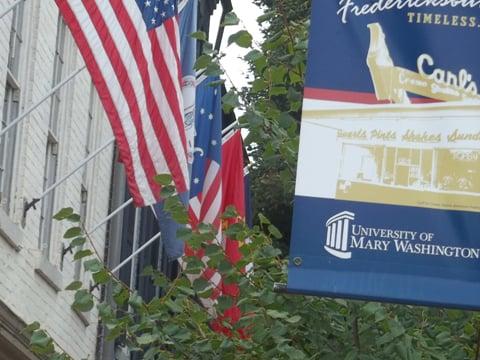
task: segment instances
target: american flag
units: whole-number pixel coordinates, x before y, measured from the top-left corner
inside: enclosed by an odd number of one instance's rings
[[[189,177],[186,150],[186,140],[183,117],[183,104],[181,86],[181,76],[179,30],[177,20],[178,0],[104,0],[100,1],[80,0],[55,0],[81,52],[103,104],[115,135],[119,151],[120,158],[126,169],[128,185],[136,206],[144,206],[156,203],[159,199],[160,189],[153,179],[156,174],[171,174],[179,192],[185,192],[189,186]]]
[[[220,230],[220,220],[222,201],[222,179],[221,164],[222,144],[221,129],[222,125],[221,90],[219,85],[212,86],[212,82],[219,81],[218,77],[203,77],[197,80],[196,101],[196,130],[194,156],[190,189],[190,202],[189,211],[191,224],[194,228],[201,223],[212,224],[215,228]],[[209,281],[212,292],[209,299],[202,299],[203,305],[211,310],[215,299],[220,295],[221,275],[214,269],[206,268],[201,275],[205,280]],[[209,261],[202,250],[194,251],[186,245],[185,256],[196,256],[205,262]],[[192,282],[195,277],[189,278]]]

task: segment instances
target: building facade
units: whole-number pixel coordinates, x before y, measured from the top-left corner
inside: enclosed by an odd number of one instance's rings
[[[72,310],[73,292],[63,291],[71,282],[81,280],[88,289],[90,282],[80,263],[73,261],[73,254],[67,250],[63,235],[69,224],[52,220],[52,216],[62,208],[72,207],[80,216],[96,248],[108,268],[113,269],[134,251],[160,232],[156,219],[150,208],[136,209],[131,205],[123,167],[118,160],[111,129],[89,75],[71,34],[60,16],[55,1],[35,0],[3,0],[0,5],[0,95],[4,100],[0,105],[0,340],[0,359],[39,359],[29,349],[28,339],[20,332],[27,324],[38,321],[59,346],[75,359],[89,358],[106,359],[137,359],[126,351],[120,338],[114,342],[104,342],[106,331],[99,324],[96,309],[82,315]],[[140,276],[143,267],[151,265],[174,278],[178,273],[178,263],[166,258],[161,241],[156,241],[118,272],[120,279],[138,291],[147,300],[161,295],[163,290],[154,286],[149,278]],[[199,0],[198,28],[208,33],[210,26],[209,19],[220,0]],[[109,300],[109,288],[93,290],[97,298]],[[232,10],[231,0],[221,0],[224,14]],[[83,166],[84,159],[93,158]]]
[[[20,2],[0,20],[0,63],[1,131],[11,127],[0,139],[0,359],[36,359],[29,350],[27,340],[19,333],[25,325],[37,320],[60,346],[77,360],[95,352],[97,340],[97,315],[94,310],[86,314],[78,314],[71,309],[72,293],[61,291],[74,280],[83,280],[88,285],[81,267],[72,261],[73,255],[64,251],[63,234],[68,225],[52,221],[52,215],[62,208],[71,207],[81,215],[87,229],[108,215],[110,203],[110,188],[114,150],[113,143],[60,185],[36,202],[34,207],[25,206],[41,196],[45,191],[78,165],[93,152],[111,139],[113,135],[87,71],[83,70],[64,86],[40,103],[51,90],[84,65],[71,35],[60,17],[55,1],[26,0]],[[107,227],[103,227],[91,234],[98,250],[103,253]],[[36,104],[41,104],[15,126],[9,125]],[[3,0],[0,5],[0,15],[18,0]]]

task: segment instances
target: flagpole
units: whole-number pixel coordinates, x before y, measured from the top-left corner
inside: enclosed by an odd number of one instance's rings
[[[133,198],[131,198],[125,202],[121,205],[115,210],[111,213],[99,223],[92,228],[89,232],[87,233],[91,235],[93,233],[106,223],[112,218],[119,213],[125,208],[131,204],[133,203]]]
[[[140,247],[124,260],[117,266],[112,270],[110,271],[114,274],[116,273],[127,264],[136,256],[149,246],[161,236],[161,232],[160,232],[155,235],[155,236],[148,240],[145,244]]]
[[[229,125],[224,129],[222,131],[222,136],[226,135],[229,132],[237,126],[239,125],[239,122],[238,121],[234,121],[233,123]]]
[[[27,116],[41,105],[45,101],[50,98],[53,94],[70,81],[74,78],[82,71],[87,67],[83,66],[77,70],[57,85],[51,89],[49,93],[42,98],[35,104],[29,108],[23,113],[1,130],[0,131],[0,140],[4,134],[21,121]]]
[[[136,208],[135,211],[134,225],[133,234],[133,241],[132,248],[134,255],[138,249],[138,246],[140,238],[140,228],[141,212],[141,208]],[[130,280],[129,285],[131,289],[136,289],[136,279],[137,261],[137,257],[132,255],[131,259]]]
[[[0,15],[0,19],[1,19],[5,16],[16,7],[23,1],[26,1],[24,0],[18,0],[15,2],[2,13]]]
[[[48,188],[37,198],[32,199],[32,201],[28,203],[25,203],[23,215],[25,219],[27,213],[29,209],[33,207],[52,191],[54,190],[65,181],[68,179],[80,169],[83,167],[101,152],[115,141],[115,138],[112,138],[82,161],[79,165]]]

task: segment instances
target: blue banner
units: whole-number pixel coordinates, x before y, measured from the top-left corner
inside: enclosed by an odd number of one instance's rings
[[[480,49],[476,44],[480,34],[480,3],[475,1],[383,0],[313,0],[310,42],[297,176],[288,283],[288,291],[326,296],[475,309],[480,309],[480,141],[480,99],[477,82],[480,77]]]

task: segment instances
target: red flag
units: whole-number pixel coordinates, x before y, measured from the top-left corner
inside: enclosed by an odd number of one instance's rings
[[[236,219],[229,219],[225,226],[231,225],[237,222],[245,220],[244,170],[243,153],[243,144],[240,131],[235,131],[223,139],[222,152],[222,213],[230,206],[234,206],[240,217]],[[238,284],[230,284],[222,283],[222,296],[231,296],[234,300],[234,304],[213,322],[212,326],[215,331],[223,333],[228,336],[232,335],[230,330],[222,325],[222,321],[227,321],[233,325],[239,321],[242,315],[240,309],[236,304],[236,300],[240,294],[240,290]],[[239,242],[225,237],[224,240],[225,251],[228,259],[234,266],[241,260],[242,256],[239,250]],[[246,337],[245,331],[241,329],[238,334],[242,337]]]
[[[222,152],[222,157],[223,161],[222,168],[222,185],[223,183],[222,213],[230,206],[234,207],[243,222],[245,219],[245,201],[244,178],[243,143],[240,131],[238,130],[223,139]],[[241,258],[241,254],[239,251],[239,245],[238,241],[226,239],[226,252],[230,261],[235,265]],[[238,222],[240,219],[229,219],[228,225]]]

